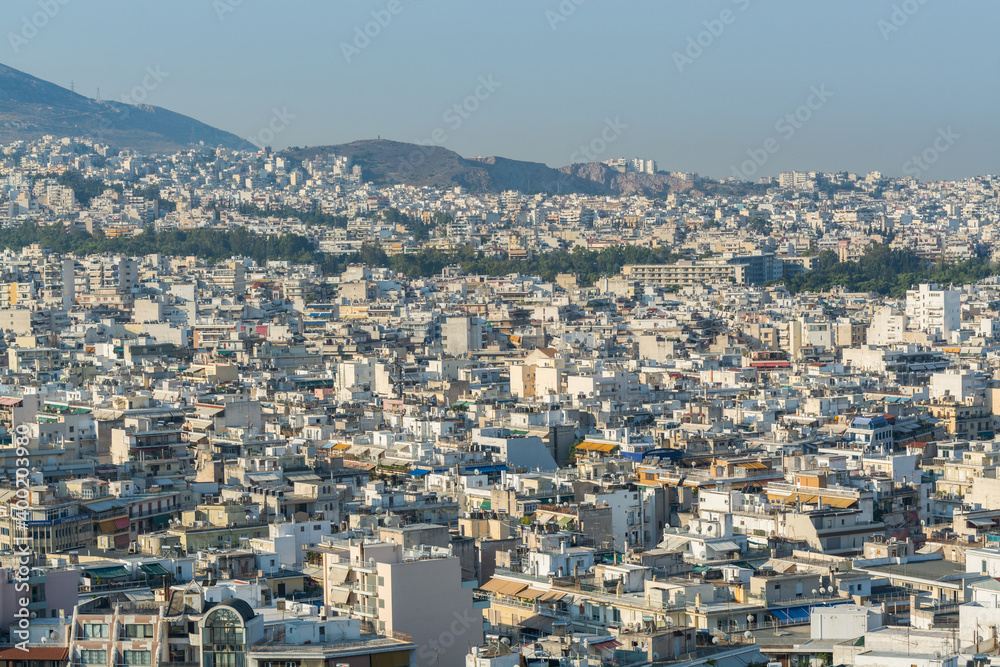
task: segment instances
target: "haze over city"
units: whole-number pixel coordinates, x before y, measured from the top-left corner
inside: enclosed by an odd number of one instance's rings
[[[877,171],[902,177],[905,163],[932,143],[942,127],[962,138],[922,174],[926,178],[954,178],[996,171],[994,156],[1000,139],[993,117],[1000,94],[992,83],[1000,49],[992,34],[1000,9],[995,3],[889,2],[850,0],[834,3],[760,2],[756,0],[668,3],[642,0],[626,4],[575,0],[528,2],[400,1],[351,2],[266,3],[234,0],[176,0],[168,3],[113,1],[86,3],[62,1],[57,16],[26,43],[6,50],[2,62],[94,98],[99,87],[106,100],[127,98],[151,66],[169,74],[144,99],[244,137],[255,136],[270,120],[275,108],[295,117],[273,140],[274,147],[332,144],[377,137],[415,143],[429,141],[467,156],[498,155],[563,167],[597,136],[609,117],[627,126],[601,158],[617,154],[650,155],[666,168],[725,178],[771,137],[780,145],[751,176],[774,176],[783,170]],[[774,125],[806,103],[812,86],[825,86],[832,96],[790,137]],[[7,0],[0,9],[0,25],[17,36],[39,7],[36,0]],[[480,77],[490,77],[499,84],[466,118],[446,113],[475,93]]]

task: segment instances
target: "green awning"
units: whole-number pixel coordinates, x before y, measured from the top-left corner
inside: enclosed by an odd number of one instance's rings
[[[171,573],[158,563],[145,564],[144,563],[139,565],[139,569],[149,577],[158,577],[169,576]]]
[[[86,569],[85,573],[91,577],[97,577],[103,580],[122,578],[128,577],[129,573],[127,569],[123,566],[112,566],[110,567],[104,567],[100,568]]]
[[[479,509],[484,510],[490,510],[491,508],[491,501],[487,500],[485,501],[484,501],[480,504]]]
[[[571,524],[575,520],[571,517],[562,517],[557,520],[557,524],[561,527],[565,527]]]
[[[169,514],[163,514],[154,516],[150,520],[151,526],[154,530],[168,527],[171,518]]]

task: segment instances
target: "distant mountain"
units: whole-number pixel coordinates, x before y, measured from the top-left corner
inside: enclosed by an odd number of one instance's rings
[[[184,149],[203,141],[207,146],[254,150],[255,146],[235,135],[215,128],[183,115],[158,107],[147,105],[130,105],[119,102],[94,100],[20,71],[0,64],[0,143],[37,139],[44,135],[89,137],[117,147],[154,152],[169,152]]]
[[[529,193],[574,193],[600,195],[640,194],[661,195],[671,190],[687,189],[691,183],[665,175],[623,174],[601,163],[577,164],[555,169],[540,163],[515,160],[503,157],[464,158],[457,153],[439,146],[426,146],[380,139],[356,141],[346,144],[289,150],[284,154],[295,160],[306,160],[333,153],[350,157],[354,163],[362,167],[365,180],[378,185],[400,184],[446,188],[458,186],[477,192],[497,192],[513,190]]]

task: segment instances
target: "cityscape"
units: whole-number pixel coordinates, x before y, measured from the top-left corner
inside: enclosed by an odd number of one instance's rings
[[[959,112],[933,123],[889,166],[858,153],[855,170],[820,168],[838,161],[814,140],[853,142],[820,120],[851,94],[841,81],[788,86],[770,126],[732,143],[721,130],[705,156],[668,150],[638,115],[595,107],[586,132],[565,143],[527,110],[512,140],[513,116],[486,130],[480,121],[496,95],[529,95],[502,58],[496,72],[463,79],[435,129],[409,129],[386,114],[384,135],[332,117],[324,135],[300,103],[272,104],[255,132],[238,131],[242,93],[232,79],[218,81],[214,106],[234,119],[217,127],[159,105],[159,84],[185,87],[181,65],[142,65],[136,87],[112,98],[38,76],[51,70],[41,53],[85,12],[69,0],[31,1],[11,11],[0,89],[0,667],[989,667],[1000,655],[1000,178],[981,170],[977,151],[997,145]],[[738,46],[757,6],[734,0],[702,7],[685,40],[668,39],[656,67],[692,78]],[[358,23],[336,24],[328,49],[340,67],[368,67],[385,53],[407,59],[404,25],[423,9],[395,0],[357,7]],[[596,1],[564,0],[533,8],[533,29],[570,40],[610,9]],[[866,38],[898,44],[939,9],[917,0],[878,7]],[[238,0],[214,0],[200,10],[220,33],[284,22]],[[570,94],[554,91],[547,105],[571,116]],[[138,14],[187,16],[190,9],[151,5]],[[508,145],[503,155],[472,155],[476,143]],[[904,150],[889,127],[876,151]],[[353,98],[342,102],[378,116],[379,104]],[[798,164],[797,142],[813,147],[813,164]]]

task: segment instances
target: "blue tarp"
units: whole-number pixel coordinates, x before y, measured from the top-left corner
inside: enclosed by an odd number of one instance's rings
[[[470,467],[462,471],[462,474],[473,474],[471,475],[486,474],[500,472],[508,470],[507,465],[484,465],[480,466]]]
[[[782,609],[770,609],[768,610],[779,622],[786,623],[791,622],[790,618],[786,610]]]
[[[422,469],[417,469],[409,472],[410,476],[418,477],[422,477],[430,473],[432,470]]]
[[[808,622],[810,619],[811,607],[796,607],[792,608],[789,608],[785,610],[789,617],[794,622]]]

